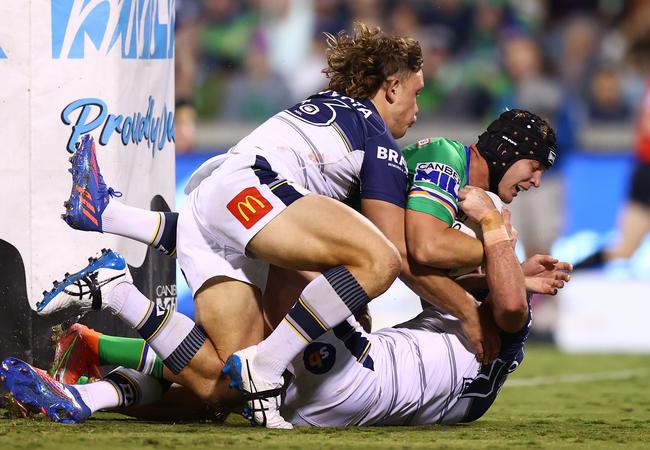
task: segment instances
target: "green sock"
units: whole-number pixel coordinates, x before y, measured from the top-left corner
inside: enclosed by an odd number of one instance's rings
[[[99,338],[99,345],[98,345],[100,364],[118,365],[137,370],[144,373],[152,376],[158,379],[162,379],[163,375],[163,362],[155,353],[143,339],[112,336],[103,334]]]
[[[80,376],[82,377],[79,377],[75,384],[81,385],[88,384],[94,382],[89,377],[85,376]]]

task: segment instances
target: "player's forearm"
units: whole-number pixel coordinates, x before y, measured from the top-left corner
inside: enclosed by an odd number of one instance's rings
[[[438,269],[419,264],[411,258],[407,258],[403,262],[402,271],[400,275],[400,279],[419,296],[428,302],[441,308],[448,313],[453,315],[461,320],[475,320],[477,317],[477,302],[471,295],[446,275],[446,273]]]
[[[464,267],[475,267],[482,264],[484,255],[483,251],[483,247],[480,241],[469,236],[452,228],[448,228],[434,233],[418,233],[417,236],[408,236],[407,240],[409,252],[417,262],[417,263],[441,269],[456,269]]]
[[[528,316],[528,308],[525,289],[525,279],[519,263],[509,240],[501,215],[497,212],[481,221],[484,237],[484,242],[486,277],[493,301],[492,308],[496,324],[503,330],[507,332],[516,332],[524,326]]]

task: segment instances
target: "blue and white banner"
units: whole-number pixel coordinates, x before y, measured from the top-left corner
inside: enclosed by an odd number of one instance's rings
[[[0,98],[0,125],[4,142],[0,149],[0,191],[4,192],[0,198],[0,239],[17,249],[24,264],[28,297],[31,305],[39,300],[42,291],[51,287],[51,281],[84,266],[85,259],[104,247],[116,248],[134,268],[143,265],[148,250],[145,245],[113,236],[73,230],[59,218],[64,211],[62,204],[70,196],[71,182],[69,157],[82,137],[90,134],[96,143],[98,163],[107,184],[123,193],[121,200],[130,205],[150,209],[154,198],[174,210],[174,44],[175,0],[27,0],[20,2],[0,2],[0,78],[4,84]],[[175,292],[174,279],[151,286],[151,296],[163,291],[169,304],[168,292]]]

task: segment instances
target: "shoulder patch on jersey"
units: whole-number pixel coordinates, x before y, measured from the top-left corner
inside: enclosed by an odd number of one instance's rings
[[[336,358],[336,348],[332,345],[327,343],[315,341],[309,344],[304,351],[303,356],[303,361],[306,369],[315,374],[324,374],[333,368]]]
[[[421,147],[425,146],[431,142],[431,140],[430,138],[427,138],[419,140],[416,144],[418,146],[416,147]]]

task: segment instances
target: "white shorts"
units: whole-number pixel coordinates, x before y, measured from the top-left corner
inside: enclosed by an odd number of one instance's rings
[[[241,155],[231,155],[190,193],[182,210],[179,215],[177,233],[177,249],[178,261],[193,294],[208,280],[216,276],[225,276],[257,286],[263,291],[266,284],[268,266],[266,262],[246,256],[246,247],[249,241],[267,224],[293,202],[309,192],[303,188],[280,178],[271,168],[264,158],[253,154]]]

